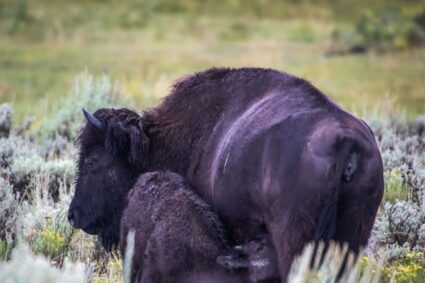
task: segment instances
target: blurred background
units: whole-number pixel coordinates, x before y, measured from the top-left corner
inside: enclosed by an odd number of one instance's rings
[[[425,113],[425,1],[403,0],[336,1],[326,0],[259,0],[219,0],[167,0],[146,1],[80,0],[73,1],[29,0],[0,0],[0,102],[13,101],[15,117],[18,121],[27,115],[44,116],[57,110],[57,102],[69,93],[75,77],[83,71],[96,75],[106,74],[114,81],[118,81],[124,94],[135,103],[130,105],[137,110],[154,105],[167,94],[173,81],[184,75],[216,66],[228,66],[232,67],[251,66],[269,67],[288,72],[307,79],[346,108],[362,116],[369,112],[390,113],[395,112],[410,118]]]

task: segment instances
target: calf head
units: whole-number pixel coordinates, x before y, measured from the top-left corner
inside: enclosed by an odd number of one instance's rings
[[[118,244],[119,238],[119,224],[122,213],[127,203],[127,194],[138,176],[143,170],[147,157],[149,140],[144,131],[143,118],[136,113],[127,109],[99,109],[94,115],[83,109],[87,122],[80,134],[78,140],[79,153],[77,165],[75,193],[70,205],[68,215],[68,220],[73,227],[94,235],[99,235],[104,247],[109,250]]]
[[[226,268],[232,270],[248,270],[249,274],[249,282],[280,282],[279,276],[277,257],[276,252],[268,236],[265,236],[261,238],[252,240],[242,245],[236,246],[234,247],[231,255],[224,256],[220,256],[217,258],[217,262]]]

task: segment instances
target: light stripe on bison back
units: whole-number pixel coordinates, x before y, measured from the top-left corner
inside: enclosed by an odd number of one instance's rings
[[[215,157],[211,165],[211,188],[215,188],[214,187],[219,170],[225,172],[227,164],[231,161],[237,161],[240,156],[244,151],[244,145],[246,145],[256,137],[264,133],[274,126],[280,123],[289,117],[302,113],[318,110],[317,108],[312,107],[312,103],[306,102],[306,97],[302,95],[288,95],[276,90],[262,97],[251,105],[245,112],[230,125],[221,139],[216,149]],[[221,126],[218,122],[217,126]]]

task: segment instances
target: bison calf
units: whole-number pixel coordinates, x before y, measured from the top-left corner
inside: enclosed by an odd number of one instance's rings
[[[120,240],[120,247],[123,254],[125,250],[127,233],[131,230],[135,230],[135,253],[133,258],[132,279],[141,282],[188,282],[207,279],[211,282],[247,282],[244,278],[244,272],[233,273],[216,263],[217,256],[225,254],[227,248],[224,231],[218,218],[208,205],[190,190],[181,176],[170,172],[155,172],[141,175],[131,190],[128,195],[128,204],[123,213],[121,221]]]

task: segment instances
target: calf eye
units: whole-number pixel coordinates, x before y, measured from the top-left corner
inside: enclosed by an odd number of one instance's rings
[[[264,249],[264,245],[263,244],[259,244],[257,247],[257,252],[260,251],[262,251]]]

